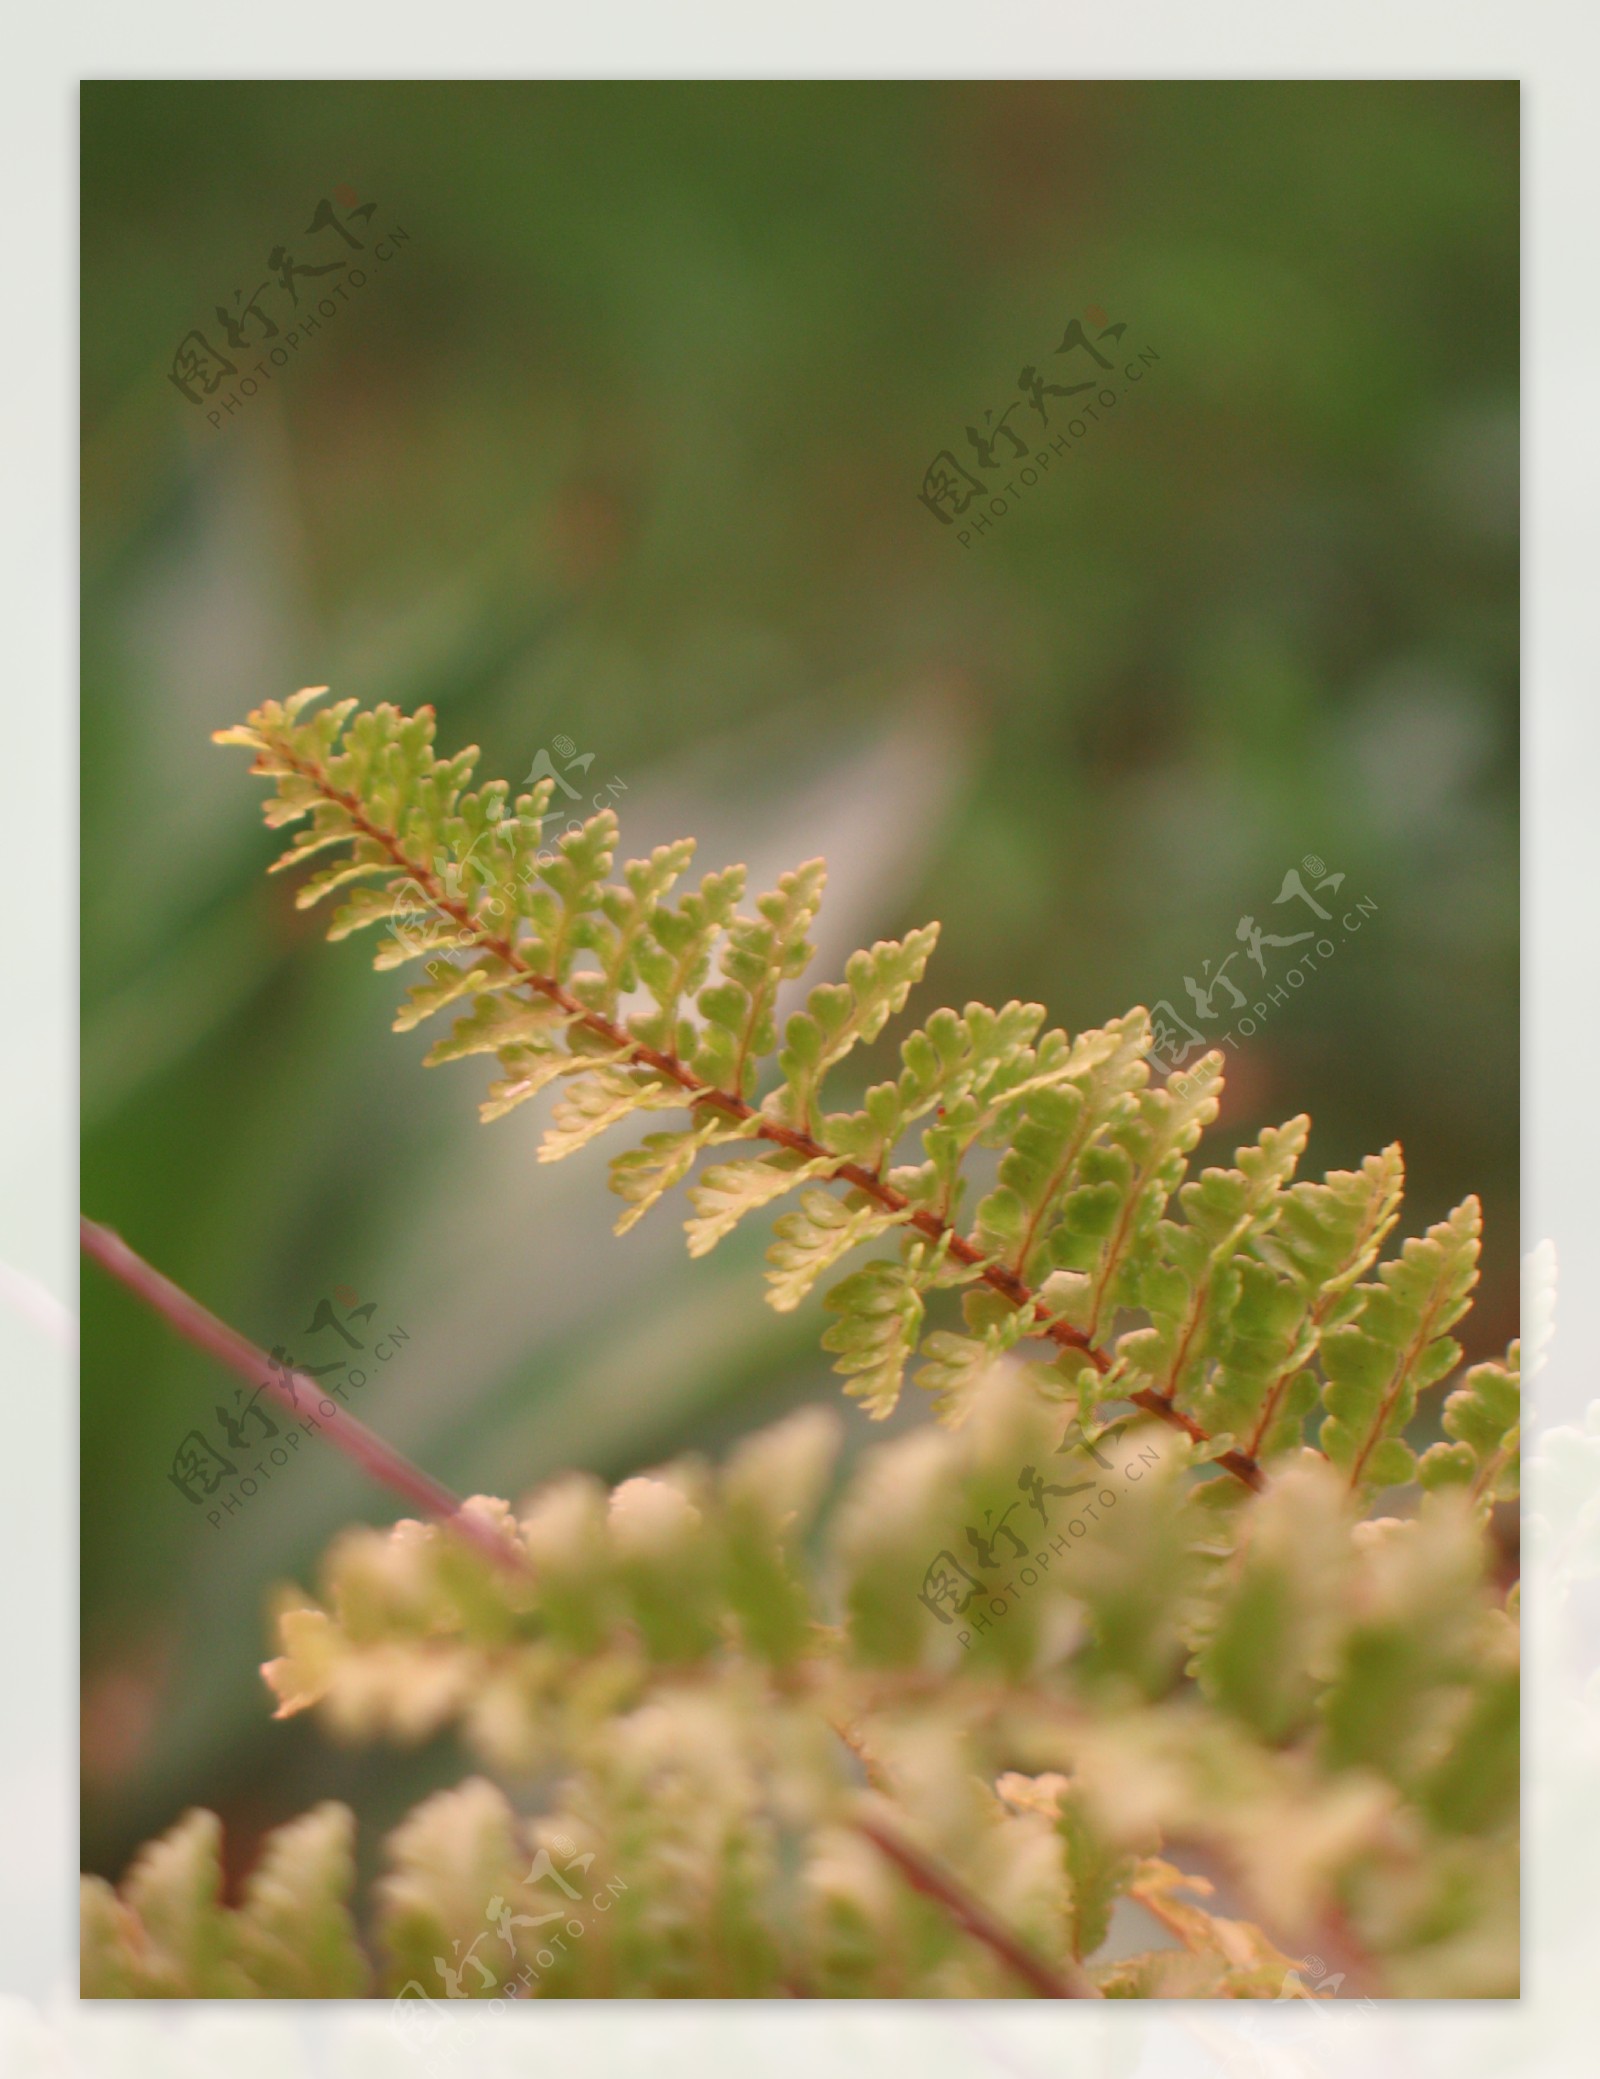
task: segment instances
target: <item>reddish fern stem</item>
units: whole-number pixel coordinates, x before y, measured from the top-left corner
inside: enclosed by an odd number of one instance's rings
[[[303,1415],[298,1396],[303,1389],[312,1403],[325,1399],[315,1381],[297,1370],[280,1375],[263,1352],[143,1259],[112,1230],[81,1215],[80,1230],[82,1249],[190,1342],[224,1364],[247,1383],[265,1391],[297,1420]],[[458,1497],[412,1463],[359,1420],[328,1402],[317,1418],[331,1441],[374,1480],[442,1523],[475,1550],[521,1581],[531,1578],[531,1568],[522,1552],[465,1511]]]
[[[1066,1961],[1058,1968],[1046,1963],[981,1901],[963,1887],[955,1877],[879,1819],[864,1815],[855,1817],[854,1827],[896,1867],[911,1887],[937,1904],[957,1925],[997,1956],[1039,1995],[1048,1998],[1100,1998],[1104,1996],[1075,1962]]]
[[[838,1157],[810,1135],[767,1118],[745,1100],[697,1077],[676,1055],[646,1045],[600,1013],[587,1009],[556,979],[528,965],[512,938],[492,932],[465,903],[450,897],[432,870],[409,857],[397,834],[369,820],[359,798],[336,786],[321,766],[304,759],[279,740],[273,740],[272,753],[345,813],[359,832],[386,851],[397,867],[420,886],[434,905],[574,1021],[684,1090],[692,1104],[712,1104],[742,1123],[752,1123],[754,1136],[796,1153],[807,1161],[829,1161],[833,1178],[850,1184],[887,1210],[907,1215],[907,1223],[938,1243],[1014,1307],[1029,1311],[1040,1335],[1081,1354],[1104,1376],[1111,1362],[1087,1335],[1054,1317],[1017,1273],[992,1261],[950,1225],[925,1209],[911,1209],[907,1198],[870,1171]],[[1128,1396],[1132,1403],[1203,1445],[1210,1442],[1209,1433],[1160,1394],[1148,1390]],[[1254,1490],[1264,1485],[1259,1466],[1245,1454],[1229,1449],[1214,1461]],[[271,773],[257,760],[256,770]]]

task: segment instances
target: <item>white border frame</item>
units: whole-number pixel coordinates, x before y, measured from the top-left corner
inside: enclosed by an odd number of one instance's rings
[[[0,2066],[8,2071],[212,2073],[223,2059],[249,2072],[386,2075],[405,2066],[380,2005],[80,2008],[75,1988],[76,1417],[70,1327],[77,1291],[73,1148],[75,908],[77,83],[81,77],[1419,77],[1519,78],[1524,82],[1526,355],[1526,1054],[1527,1242],[1551,1237],[1566,1268],[1559,1335],[1535,1402],[1569,1414],[1593,1395],[1600,1289],[1590,1274],[1600,1222],[1600,1130],[1587,1097],[1588,1037],[1600,1030],[1595,929],[1587,902],[1600,717],[1584,611],[1597,559],[1592,486],[1600,482],[1600,277],[1593,263],[1599,177],[1593,135],[1600,15],[1575,3],[1367,0],[1313,13],[1256,0],[1087,8],[996,0],[978,10],[938,0],[822,0],[769,20],[730,0],[570,9],[279,4],[237,17],[154,1],[100,0],[14,18],[3,95],[13,312],[0,337],[6,419],[7,727],[13,860],[26,863],[29,902],[13,912],[3,1064],[0,1261],[22,1274],[0,1293],[0,1359],[13,1386],[13,1422],[0,1470],[0,1537],[14,1590],[5,1607],[0,1759]],[[891,2059],[914,2060],[919,2079],[955,2072],[1202,2074],[1556,2074],[1587,2069],[1595,1914],[1585,1851],[1600,1815],[1595,1709],[1580,1696],[1589,1671],[1558,1625],[1558,1593],[1531,1555],[1524,1999],[1515,2003],[1388,2003],[1379,2011],[1229,2013],[1195,2006],[1049,2009],[1041,2005],[537,2005],[514,2017],[482,2072],[650,2070],[880,2073]]]

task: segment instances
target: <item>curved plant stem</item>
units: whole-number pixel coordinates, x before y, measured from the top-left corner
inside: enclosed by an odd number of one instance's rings
[[[82,1249],[190,1342],[210,1354],[251,1385],[263,1390],[297,1420],[304,1416],[298,1397],[303,1390],[312,1404],[325,1399],[316,1381],[298,1371],[280,1372],[260,1350],[149,1264],[112,1230],[81,1215],[80,1228]],[[360,1421],[329,1402],[316,1421],[332,1443],[377,1482],[438,1520],[477,1552],[521,1581],[531,1578],[531,1567],[521,1551],[464,1510],[458,1497],[412,1463]]]
[[[856,1816],[852,1825],[887,1858],[914,1889],[937,1904],[957,1925],[997,1956],[1039,1996],[1049,1998],[1099,1998],[1104,1996],[1075,1962],[1067,1961],[1059,1968],[1049,1965],[947,1871],[875,1816]]]
[[[1054,1317],[1017,1273],[987,1257],[949,1224],[927,1209],[910,1210],[910,1200],[872,1172],[836,1156],[812,1136],[769,1119],[740,1096],[701,1080],[675,1055],[647,1046],[603,1014],[590,1011],[554,977],[540,972],[526,961],[514,940],[489,928],[465,902],[453,897],[430,867],[409,857],[396,833],[368,819],[359,798],[336,786],[321,765],[302,758],[280,741],[274,741],[274,754],[343,811],[360,834],[382,848],[443,916],[449,917],[532,988],[627,1059],[642,1064],[684,1091],[688,1105],[711,1105],[751,1128],[753,1136],[794,1152],[806,1161],[828,1161],[834,1178],[853,1187],[889,1211],[907,1214],[907,1223],[938,1243],[1016,1308],[1029,1312],[1039,1335],[1080,1353],[1103,1375],[1111,1361],[1085,1334]],[[1129,1397],[1134,1404],[1204,1445],[1209,1433],[1158,1394],[1143,1391]],[[1253,1489],[1263,1484],[1259,1466],[1243,1453],[1229,1449],[1214,1461]]]

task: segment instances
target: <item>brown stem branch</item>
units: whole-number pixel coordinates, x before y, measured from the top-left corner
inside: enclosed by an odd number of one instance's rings
[[[299,1392],[305,1391],[313,1403],[326,1398],[316,1381],[300,1371],[279,1372],[259,1349],[144,1260],[113,1231],[81,1215],[80,1226],[82,1249],[190,1342],[211,1355],[251,1385],[263,1390],[296,1419],[302,1419]],[[524,1555],[481,1521],[465,1513],[459,1499],[358,1420],[330,1402],[317,1416],[330,1441],[375,1481],[445,1525],[472,1548],[521,1581],[529,1579],[532,1572]]]
[[[1131,1403],[1181,1431],[1200,1444],[1210,1443],[1209,1435],[1192,1417],[1175,1406],[1173,1401],[1152,1389],[1142,1389],[1127,1396]],[[1260,1467],[1252,1457],[1235,1449],[1228,1449],[1218,1455],[1214,1462],[1238,1478],[1254,1491],[1262,1491],[1265,1481]]]
[[[648,1046],[603,1014],[589,1010],[557,980],[529,965],[512,938],[493,932],[466,903],[450,896],[430,867],[410,858],[396,834],[369,820],[358,797],[336,787],[323,768],[275,739],[272,752],[346,814],[357,832],[385,850],[397,867],[422,888],[437,910],[471,933],[478,944],[518,974],[521,980],[628,1059],[644,1064],[685,1091],[690,1104],[712,1104],[751,1128],[754,1136],[798,1154],[803,1160],[831,1162],[833,1179],[847,1183],[930,1238],[1015,1307],[1030,1314],[1039,1335],[1082,1355],[1104,1376],[1111,1360],[1087,1335],[1055,1317],[1017,1273],[990,1259],[945,1221],[926,1209],[912,1209],[906,1196],[860,1165],[841,1159],[810,1135],[767,1118],[739,1095],[721,1089],[696,1076],[677,1056]],[[1139,1406],[1202,1444],[1211,1441],[1203,1428],[1156,1393],[1130,1396]],[[1263,1484],[1259,1467],[1247,1455],[1230,1449],[1215,1462],[1256,1490]]]
[[[954,1922],[993,1953],[1040,1996],[1048,1998],[1098,1998],[1103,1996],[1076,1961],[1066,1960],[1059,1969],[1044,1962],[1032,1949],[947,1871],[875,1816],[858,1816],[852,1821],[857,1831],[874,1844],[917,1892],[935,1902]]]

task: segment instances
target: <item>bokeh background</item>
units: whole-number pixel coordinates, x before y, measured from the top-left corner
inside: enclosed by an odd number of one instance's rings
[[[1471,1356],[1516,1332],[1518,97],[1513,83],[1311,84],[91,84],[82,96],[83,1205],[258,1342],[331,1362],[320,1302],[351,1292],[409,1339],[351,1400],[355,1411],[459,1489],[514,1494],[572,1464],[615,1477],[686,1447],[712,1450],[803,1398],[834,1395],[816,1304],[782,1321],[760,1302],[760,1227],[691,1264],[669,1208],[614,1242],[601,1152],[539,1168],[540,1106],[479,1128],[480,1064],[421,1074],[427,1036],[387,1030],[403,984],[293,910],[242,754],[213,748],[210,731],[303,684],[439,710],[441,742],[481,744],[486,775],[593,754],[580,785],[615,786],[625,853],[693,832],[706,865],[744,857],[759,875],[823,851],[832,866],[818,973],[858,944],[938,916],[945,935],[914,1007],[1033,996],[1072,1028],[1164,998],[1232,949],[1241,914],[1270,928],[1285,870],[1314,855],[1372,905],[1361,930],[1235,1048],[1217,1152],[1304,1107],[1317,1171],[1402,1140],[1416,1225],[1478,1188],[1489,1229]],[[83,1865],[109,1874],[192,1802],[219,1809],[242,1861],[262,1829],[325,1795],[353,1802],[367,1838],[462,1763],[451,1747],[343,1755],[300,1721],[274,1726],[257,1673],[273,1583],[301,1579],[339,1524],[398,1513],[331,1453],[306,1452],[218,1531],[167,1479],[177,1444],[231,1387],[86,1267],[82,1385]],[[1017,377],[1092,308],[1157,357],[1079,444],[967,548],[916,499],[929,461],[1018,398]],[[307,263],[342,251],[312,214],[343,188],[410,237],[219,430],[166,379],[181,337],[265,277],[276,246]]]

